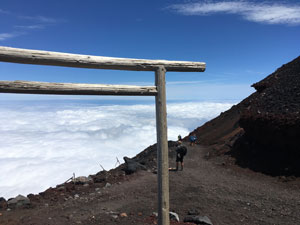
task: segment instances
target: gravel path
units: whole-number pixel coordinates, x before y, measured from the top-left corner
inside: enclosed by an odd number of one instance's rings
[[[229,164],[227,158],[223,156],[208,160],[204,159],[207,149],[198,145],[193,147],[188,146],[189,150],[185,160],[185,166],[184,171],[170,172],[170,210],[178,213],[181,221],[190,209],[196,209],[202,216],[207,215],[215,225],[252,225],[256,224],[263,225],[300,225],[300,179],[296,178],[292,181],[284,182],[277,177],[271,177]],[[68,224],[103,224],[107,225],[114,224],[156,224],[152,213],[156,211],[156,195],[157,187],[155,174],[145,171],[140,171],[121,180],[106,188],[100,188],[95,184],[88,187],[75,188],[75,192],[78,192],[79,198],[66,198],[63,193],[58,196],[45,200],[41,199],[35,203],[34,208],[5,211],[0,211],[0,225],[10,225],[21,224],[25,225],[44,224],[53,224],[57,225]],[[174,158],[170,158],[170,166],[175,166]],[[121,217],[120,213],[126,213],[127,216]]]

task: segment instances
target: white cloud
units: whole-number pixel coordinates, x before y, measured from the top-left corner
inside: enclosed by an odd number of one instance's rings
[[[53,18],[42,16],[19,16],[19,18],[33,21],[43,23],[54,23],[58,22],[58,20]]]
[[[27,29],[31,30],[38,29],[42,29],[46,27],[43,25],[17,25],[13,27],[16,27],[14,28]]]
[[[188,15],[208,15],[218,13],[236,14],[241,16],[245,19],[254,22],[264,23],[271,24],[283,24],[296,25],[300,24],[300,5],[298,4],[279,3],[261,2],[239,1],[213,1],[211,2],[202,2],[170,5],[170,9],[174,10],[181,14]]]
[[[0,41],[4,41],[8,39],[12,38],[25,34],[24,32],[14,32],[10,33],[0,33]]]
[[[34,105],[27,102],[21,104],[2,104],[0,110],[0,166],[1,170],[0,177],[0,196],[11,197],[21,194],[37,193],[43,191],[49,187],[66,181],[75,172],[77,176],[93,174],[101,170],[99,163],[106,169],[114,168],[117,156],[120,160],[125,156],[132,157],[150,145],[156,142],[155,108],[153,104],[125,105],[99,105],[83,103],[76,105],[67,104],[63,106],[54,104]],[[222,111],[230,108],[233,104],[219,103],[200,103],[180,103],[168,104],[168,138],[175,140],[180,133],[184,137],[192,130],[209,119],[216,116]]]
[[[30,16],[20,15],[20,14],[0,9],[0,14],[2,14],[2,17],[7,17],[6,20],[11,20],[10,16],[11,17],[15,19],[21,20],[23,24],[23,22],[27,22],[36,23],[32,25],[16,25],[12,26],[13,28],[13,32],[0,33],[0,41],[4,41],[8,39],[17,37],[25,34],[29,34],[29,31],[37,30],[40,29],[40,30],[52,25],[63,22],[65,22],[65,20],[47,17],[39,15],[40,16]]]

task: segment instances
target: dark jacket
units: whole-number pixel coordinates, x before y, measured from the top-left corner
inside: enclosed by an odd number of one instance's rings
[[[185,156],[187,153],[187,148],[183,145],[179,145],[176,149],[176,153],[179,154],[181,155],[179,156]]]

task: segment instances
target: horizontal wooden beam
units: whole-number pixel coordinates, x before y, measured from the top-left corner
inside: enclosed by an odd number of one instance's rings
[[[125,95],[129,96],[133,95],[144,96],[155,96],[157,93],[157,88],[154,86],[138,86],[116,85],[92,84],[57,83],[22,81],[0,81],[0,93],[10,93],[33,94],[44,94],[67,95]]]
[[[0,46],[0,61],[5,62],[19,63],[28,64],[49,65],[56,66],[75,67],[84,68],[105,69],[122,70],[145,71],[155,71],[160,66],[164,66],[167,71],[195,72],[201,72],[205,71],[206,64],[202,62],[176,61],[158,60],[133,59],[127,58],[119,58],[96,56],[74,54],[64,53],[45,51],[22,49],[16,48],[4,47]]]

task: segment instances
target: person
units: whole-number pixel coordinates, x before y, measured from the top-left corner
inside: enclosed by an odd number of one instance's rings
[[[180,162],[181,166],[181,170],[183,170],[184,165],[183,161],[184,157],[185,156],[187,152],[187,148],[182,144],[182,141],[178,141],[178,145],[176,149],[176,171],[178,171],[179,165]]]
[[[190,143],[190,145],[193,146],[196,142],[197,138],[195,134],[193,134],[189,137]]]
[[[178,141],[182,141],[182,138],[180,134],[178,136]]]

